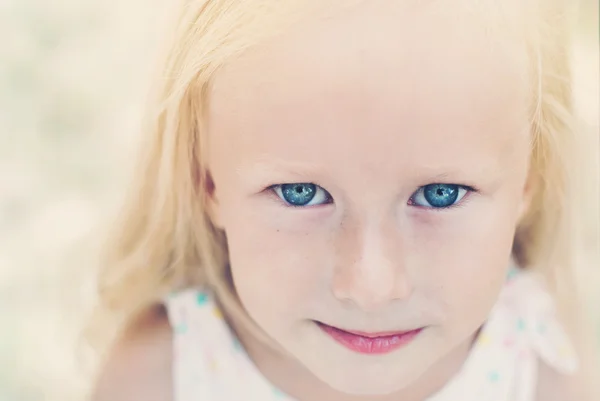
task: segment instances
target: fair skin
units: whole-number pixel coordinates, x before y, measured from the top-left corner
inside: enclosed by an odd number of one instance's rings
[[[505,279],[515,228],[528,203],[526,187],[529,159],[529,138],[527,128],[527,100],[522,60],[489,50],[490,42],[474,27],[455,27],[455,21],[420,8],[400,9],[395,2],[368,2],[355,11],[303,27],[255,49],[228,64],[216,77],[210,102],[208,164],[215,190],[210,194],[212,219],[227,235],[234,284],[242,304],[261,329],[273,339],[274,347],[265,347],[233,318],[233,325],[254,362],[269,380],[300,401],[422,400],[434,393],[457,373],[478,330],[495,301]],[[114,352],[101,378],[95,401],[135,399],[170,400],[170,330],[163,314],[154,312],[131,329]],[[342,329],[372,332],[423,329],[411,343],[386,355],[362,355],[339,345],[319,328],[317,321]],[[544,400],[565,400],[562,382],[542,366],[539,397]],[[301,183],[293,190],[314,191],[315,197],[295,198],[280,185]],[[308,206],[290,207],[290,199],[302,202],[309,198]],[[438,192],[427,191],[432,184],[443,184]],[[434,202],[449,202],[444,209],[432,207]]]

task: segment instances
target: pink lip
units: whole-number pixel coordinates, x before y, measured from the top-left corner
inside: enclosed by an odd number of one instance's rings
[[[323,331],[340,344],[355,352],[366,354],[382,354],[389,353],[411,342],[422,330],[422,328],[408,331],[368,333],[355,331],[342,330],[319,322],[318,325]]]

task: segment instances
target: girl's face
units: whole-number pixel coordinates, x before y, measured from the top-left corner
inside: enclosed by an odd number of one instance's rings
[[[516,224],[525,206],[525,186],[529,161],[529,144],[524,61],[506,53],[484,31],[449,13],[435,14],[422,6],[410,8],[388,1],[372,2],[337,17],[307,25],[251,51],[227,65],[216,78],[210,103],[208,164],[215,186],[212,209],[215,221],[227,234],[234,285],[244,307],[259,326],[319,379],[342,392],[358,394],[384,394],[406,387],[471,338],[488,314],[505,279]]]

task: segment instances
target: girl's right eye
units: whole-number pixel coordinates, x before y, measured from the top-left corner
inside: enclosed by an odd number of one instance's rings
[[[301,207],[316,206],[331,203],[332,199],[331,195],[325,190],[316,184],[308,183],[292,183],[288,184],[278,184],[271,187],[271,188],[277,195],[280,198],[290,206],[295,207]]]

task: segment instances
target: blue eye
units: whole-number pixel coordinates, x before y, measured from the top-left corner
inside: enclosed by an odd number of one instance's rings
[[[286,184],[276,185],[272,187],[275,193],[283,200],[291,206],[299,207],[319,205],[329,203],[331,202],[331,197],[327,191],[317,185],[310,183],[292,183],[290,184]]]
[[[447,208],[453,206],[463,198],[470,189],[454,184],[431,184],[422,187],[412,196],[410,202],[415,205],[430,208],[437,208],[435,209]]]

